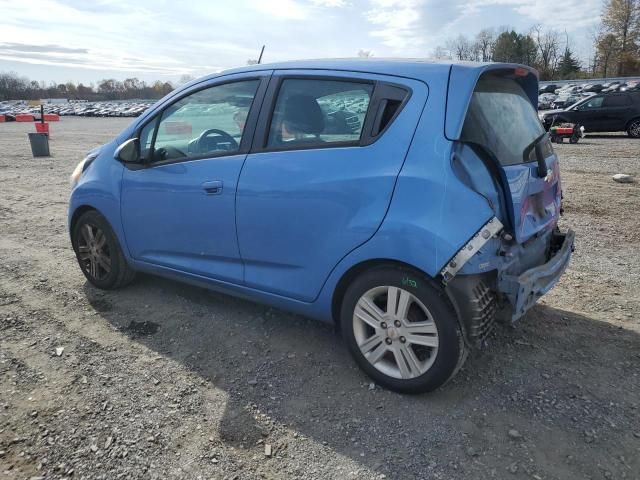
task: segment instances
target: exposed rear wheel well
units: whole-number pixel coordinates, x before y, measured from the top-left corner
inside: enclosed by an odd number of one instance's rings
[[[354,279],[364,272],[371,269],[381,267],[394,267],[406,270],[411,270],[422,275],[429,277],[426,273],[409,264],[395,260],[383,259],[372,259],[355,265],[345,272],[337,284],[332,299],[332,317],[337,330],[340,325],[340,312],[343,299],[347,289]]]

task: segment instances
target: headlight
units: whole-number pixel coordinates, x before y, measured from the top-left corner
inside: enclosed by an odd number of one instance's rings
[[[98,156],[99,152],[92,152],[86,156],[83,160],[79,162],[70,177],[70,183],[72,188],[76,186],[85,170]]]

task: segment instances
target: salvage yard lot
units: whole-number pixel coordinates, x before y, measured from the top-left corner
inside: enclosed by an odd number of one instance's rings
[[[559,144],[565,202],[563,225],[577,231],[576,251],[570,268],[557,287],[514,327],[499,325],[483,352],[475,353],[452,383],[431,395],[403,396],[375,388],[359,371],[330,327],[259,305],[146,275],[124,290],[103,293],[88,285],[76,264],[65,227],[70,172],[89,149],[111,139],[129,119],[69,118],[52,125],[51,158],[32,159],[26,133],[34,130],[31,124],[0,124],[0,479],[58,478],[255,479],[359,479],[502,478],[565,479],[640,479],[640,184],[615,184],[610,176],[617,173],[640,174],[640,142],[617,134],[588,137],[576,145]]]

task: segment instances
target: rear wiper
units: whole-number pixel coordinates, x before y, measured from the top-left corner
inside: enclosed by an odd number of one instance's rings
[[[548,134],[546,131],[532,142],[524,149],[523,156],[524,161],[527,162],[529,158],[531,150],[535,148],[535,154],[538,166],[538,174],[539,178],[545,178],[548,173],[548,169],[545,161],[544,154],[542,147],[542,139],[546,138]]]

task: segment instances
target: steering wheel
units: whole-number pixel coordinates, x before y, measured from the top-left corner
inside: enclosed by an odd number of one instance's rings
[[[201,133],[196,142],[197,148],[200,153],[205,153],[211,150],[206,143],[206,140],[210,137],[218,137],[215,142],[216,146],[223,142],[228,142],[230,146],[229,146],[228,150],[235,150],[239,148],[238,142],[228,133],[222,130],[218,129],[208,129]]]
[[[183,151],[177,148],[170,145],[166,145],[155,150],[154,155],[155,159],[162,161],[162,160],[177,159],[187,156]]]

